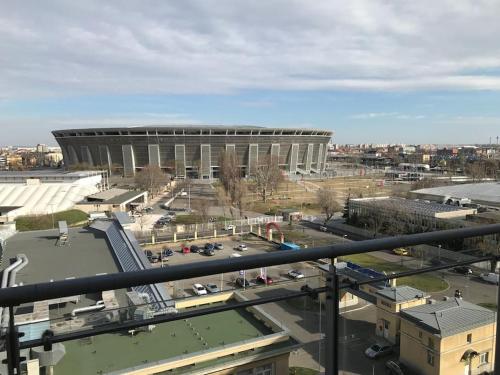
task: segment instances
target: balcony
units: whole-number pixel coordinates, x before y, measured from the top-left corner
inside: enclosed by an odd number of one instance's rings
[[[55,248],[58,254],[67,254],[56,267],[69,267],[72,260],[94,264],[94,269],[103,268],[101,274],[78,274],[76,278],[64,280],[62,270],[54,269],[54,282],[43,282],[27,272],[30,268],[19,269],[17,277],[30,283],[0,289],[0,304],[3,308],[1,357],[5,360],[1,374],[97,374],[204,374],[217,373],[285,375],[306,367],[313,373],[385,374],[391,361],[405,365],[405,374],[422,373],[456,374],[457,369],[479,375],[497,368],[497,285],[481,280],[478,275],[487,272],[491,261],[497,261],[497,255],[468,253],[447,263],[443,249],[434,265],[418,255],[412,256],[392,254],[387,250],[455,239],[499,235],[500,224],[353,242],[344,242],[309,249],[276,251],[232,258],[203,261],[119,273],[111,258],[96,263],[93,257],[105,250],[92,243],[92,235],[80,234],[80,240],[70,248]],[[169,291],[168,309],[156,310],[157,301],[151,301],[137,286],[163,284]],[[218,291],[201,295],[183,296],[191,290],[191,283],[198,282],[216,284]],[[24,246],[33,262],[43,262],[43,257],[35,258],[37,249],[27,241],[9,245],[19,252]],[[380,251],[378,261],[385,272],[366,265],[367,252]],[[262,281],[272,276],[273,283],[257,283],[258,275]],[[303,277],[295,277],[289,269],[298,269]],[[242,288],[235,285],[236,278],[243,278]],[[54,239],[38,238],[38,245]],[[469,275],[466,266],[471,265],[473,274]],[[366,353],[366,348],[379,344]]]

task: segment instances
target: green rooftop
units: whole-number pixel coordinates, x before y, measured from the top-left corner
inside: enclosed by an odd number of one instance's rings
[[[69,374],[73,375],[104,374],[138,366],[142,366],[160,361],[164,361],[176,357],[209,350],[224,346],[238,343],[246,340],[259,338],[273,333],[271,329],[266,326],[247,310],[231,310],[229,311],[166,323],[156,326],[152,332],[140,332],[133,336],[126,332],[114,334],[108,334],[64,343],[66,350],[66,354],[58,365],[54,367],[54,375]],[[224,359],[220,358],[207,362],[217,363]],[[234,360],[234,356],[229,355],[227,359]],[[183,371],[179,369],[174,372],[179,373]]]

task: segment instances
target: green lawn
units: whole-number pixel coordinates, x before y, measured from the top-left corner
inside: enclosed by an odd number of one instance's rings
[[[46,215],[25,216],[21,216],[16,219],[16,226],[17,230],[22,231],[41,230],[50,229],[57,226],[59,221],[67,221],[68,225],[72,226],[76,224],[80,224],[88,219],[88,215],[82,211],[74,209]]]
[[[489,303],[485,302],[487,303],[478,303],[479,306],[495,311],[497,310],[497,304],[493,303]]]
[[[194,214],[189,214],[185,215],[177,215],[174,223],[177,224],[183,224],[187,225],[192,224],[197,224],[201,223],[206,222],[200,215]],[[216,221],[221,222],[225,220],[231,220],[231,219],[223,217],[216,217]]]
[[[343,258],[343,260],[348,260],[355,263],[381,272],[383,271],[387,273],[405,271],[409,270],[408,268],[396,263],[390,263],[386,261],[368,254],[355,254]],[[439,277],[423,274],[425,275],[417,275],[400,278],[397,281],[398,285],[407,285],[428,292],[436,292],[441,291],[447,288],[447,283]]]

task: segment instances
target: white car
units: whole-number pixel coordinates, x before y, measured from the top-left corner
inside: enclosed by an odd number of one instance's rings
[[[199,284],[194,284],[192,288],[195,294],[199,296],[208,294],[206,289],[203,285]]]
[[[374,344],[365,350],[365,355],[369,358],[375,359],[383,356],[390,355],[392,352],[392,346],[384,344]]]
[[[180,196],[186,196],[189,194],[187,192],[183,191],[180,193]]]
[[[242,243],[240,244],[234,248],[235,250],[244,251],[248,250],[248,247],[244,244]]]
[[[231,224],[226,226],[225,225],[224,230],[229,231],[227,230],[232,230],[236,227],[235,226]]]
[[[301,279],[305,277],[300,271],[296,270],[291,270],[287,272],[287,274],[290,278],[297,279]]]
[[[488,282],[489,283],[498,285],[499,283],[499,274],[495,273],[481,273],[479,277],[484,281]]]

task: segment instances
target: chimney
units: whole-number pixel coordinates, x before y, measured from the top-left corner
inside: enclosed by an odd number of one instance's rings
[[[390,287],[392,288],[396,288],[397,280],[396,278],[392,278],[394,279],[390,279]]]

